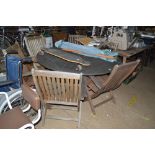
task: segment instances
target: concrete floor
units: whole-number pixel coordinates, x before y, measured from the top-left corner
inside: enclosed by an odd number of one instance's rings
[[[82,108],[81,128],[88,129],[93,129],[97,128],[102,129],[127,129],[132,129],[155,128],[155,61],[148,66],[149,67],[144,67],[142,72],[130,83],[127,85],[124,84],[116,90],[114,91],[114,95],[116,99],[116,104],[114,104],[110,101],[97,108],[96,109],[96,114],[95,116],[91,113],[90,108],[88,102],[84,102]],[[58,129],[65,128],[72,129],[77,128],[75,122],[69,121],[54,120],[50,119],[46,119],[44,127],[41,126],[41,121],[36,127],[36,128],[41,129],[45,128],[46,129],[51,129],[53,128]],[[94,102],[98,102],[106,97],[107,94],[102,94],[97,98],[92,101]],[[75,114],[67,112],[63,113],[56,111],[56,113],[65,115],[70,116],[70,115],[74,116]],[[48,113],[53,113],[54,111],[49,110]]]

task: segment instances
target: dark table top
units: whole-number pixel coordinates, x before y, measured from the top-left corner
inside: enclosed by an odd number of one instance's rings
[[[116,66],[117,62],[109,62],[101,59],[89,57],[77,54],[74,54],[79,56],[84,60],[90,62],[90,64],[89,66],[85,66],[75,63],[67,61],[52,55],[45,52],[39,52],[37,55],[37,62],[46,68],[50,70],[59,71],[69,72],[76,73],[82,73],[84,75],[102,75],[110,73],[114,66],[115,64]]]

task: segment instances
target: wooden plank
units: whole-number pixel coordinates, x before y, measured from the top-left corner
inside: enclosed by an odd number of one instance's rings
[[[32,40],[27,41],[29,42],[30,50],[30,52],[32,56],[35,56],[34,48],[34,44],[33,40],[31,41]]]
[[[51,79],[50,77],[47,77],[47,82],[50,94],[50,98],[53,99],[54,99],[53,91]]]
[[[32,46],[30,41],[28,39],[27,41],[27,48],[30,56],[32,57],[33,56],[33,52],[29,52],[32,50],[31,47]]]
[[[57,57],[67,61],[79,64],[86,66],[89,66],[90,64],[90,62],[84,60],[79,56],[69,52],[66,52],[62,50],[53,48],[54,49],[48,49],[44,48],[43,50],[42,48],[42,51]]]
[[[55,77],[50,78],[52,79],[52,84],[54,92],[55,100],[58,100],[59,99],[58,96],[56,84]]]
[[[42,70],[36,70],[34,73],[34,75],[42,76],[43,75],[49,77],[54,77],[52,76],[56,77],[60,77],[61,75],[61,78],[68,78],[71,77],[69,78],[79,79],[80,75],[75,73],[73,73],[63,72],[63,75],[62,72],[57,71]]]
[[[65,89],[64,78],[61,78],[61,85],[62,95],[62,99],[65,101],[67,101],[67,98]]]
[[[98,88],[101,89],[102,87],[102,83],[94,76],[90,76],[91,79]]]
[[[44,100],[42,94],[41,90],[40,89],[39,82],[38,84],[37,76],[34,76],[33,74],[33,80],[35,84],[37,93],[38,93],[41,100],[43,101]],[[34,70],[33,71],[34,73]]]
[[[49,90],[47,81],[46,76],[42,76],[44,87],[46,91],[47,100],[48,99],[50,99],[50,90]]]
[[[78,100],[78,96],[79,98],[78,93],[79,89],[77,88],[79,88],[78,84],[79,80],[75,79],[74,90],[74,95],[73,93],[74,97],[74,100],[72,101],[77,102]]]
[[[66,91],[67,95],[66,93],[67,97],[67,101],[69,101],[70,97],[70,90],[69,83],[69,79],[66,79]]]
[[[73,81],[74,83],[73,79],[70,79],[70,101],[74,102],[73,101],[74,97],[74,85]]]
[[[97,86],[95,85],[93,81],[91,81],[88,85],[87,83],[87,87],[91,89],[93,92],[97,92],[99,90]]]
[[[39,51],[39,47],[38,40],[34,39],[36,40],[32,40],[32,41],[34,45],[32,48],[33,48],[34,52],[34,56],[36,56]]]
[[[32,40],[33,45],[32,49],[33,47],[33,51],[35,57],[36,56],[38,48],[37,44],[37,40]]]
[[[63,100],[62,99],[62,97],[60,85],[60,78],[55,78],[57,87],[57,90],[59,101]]]
[[[76,38],[75,40],[82,44],[83,45],[87,45],[94,39],[92,39],[88,37],[83,37],[85,38]]]
[[[43,81],[41,76],[38,76],[38,80],[39,86],[43,96],[43,99],[47,99],[46,92],[45,88],[44,87]]]

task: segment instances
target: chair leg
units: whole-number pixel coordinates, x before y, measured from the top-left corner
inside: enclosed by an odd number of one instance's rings
[[[45,103],[42,108],[42,128],[44,126],[45,122],[47,109],[47,105]]]
[[[78,109],[77,107],[79,113],[80,109],[80,104],[81,100],[78,104]]]
[[[112,98],[113,103],[116,104],[116,101],[112,91],[110,91],[110,94]]]
[[[80,128],[81,118],[82,105],[82,102],[80,101],[78,109],[79,110],[78,113],[78,128]]]
[[[94,115],[96,114],[95,109],[90,96],[88,92],[88,88],[86,88],[87,98],[88,96],[88,101],[90,105],[91,110]]]
[[[105,100],[101,102],[96,104],[97,105],[94,105],[95,108],[105,103],[106,102],[111,101],[109,100],[113,100],[114,104],[115,102],[115,100],[113,95],[111,91],[108,93],[110,93],[108,98]]]

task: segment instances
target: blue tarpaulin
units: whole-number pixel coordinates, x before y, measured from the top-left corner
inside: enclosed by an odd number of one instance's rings
[[[84,55],[86,56],[98,58],[108,61],[113,62],[117,60],[115,59],[106,58],[102,57],[102,55],[105,56],[103,55],[110,56],[116,56],[119,54],[116,52],[112,52],[110,49],[102,50],[95,47],[91,47],[82,45],[74,44],[75,43],[66,42],[62,40],[58,40],[60,41],[55,42],[55,46],[58,48],[69,50],[78,51],[78,54]]]

